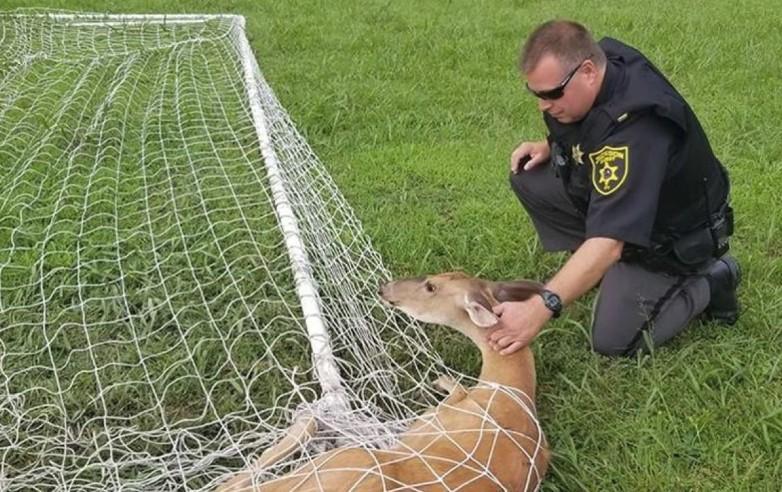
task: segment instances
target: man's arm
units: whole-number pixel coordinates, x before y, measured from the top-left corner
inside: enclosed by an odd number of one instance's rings
[[[547,285],[548,289],[558,294],[566,305],[581,296],[598,282],[612,265],[619,260],[625,241],[641,247],[648,247],[657,212],[660,192],[670,164],[677,151],[680,135],[674,124],[650,114],[627,118],[598,151],[587,154],[593,167],[592,186],[594,191],[591,195],[585,225],[586,240]],[[489,335],[489,343],[503,354],[511,353],[529,344],[552,315],[539,296],[518,303],[502,303],[495,307],[495,312],[501,320]]]
[[[603,237],[595,237],[586,240],[576,251],[555,276],[547,283],[546,288],[559,295],[564,305],[568,305],[585,293],[599,282],[610,267],[620,259],[624,243],[619,240]],[[544,304],[541,296],[534,296],[528,300],[520,302],[507,302],[497,305],[494,310],[500,318],[499,323],[487,337],[491,346],[505,355],[512,353],[530,343],[540,331],[545,323],[551,318],[552,313]]]

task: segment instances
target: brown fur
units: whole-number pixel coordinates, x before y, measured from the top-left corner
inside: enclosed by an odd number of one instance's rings
[[[538,292],[541,286],[532,282],[489,282],[453,272],[430,277],[401,280],[381,286],[380,294],[384,301],[423,321],[447,325],[463,333],[476,343],[482,354],[483,363],[478,386],[467,389],[442,378],[439,384],[452,387],[451,394],[434,409],[419,417],[393,448],[384,450],[349,447],[334,449],[285,476],[253,487],[247,471],[234,478],[219,489],[225,492],[250,491],[276,492],[409,490],[438,491],[536,490],[548,467],[549,453],[545,439],[534,418],[535,372],[532,351],[526,346],[512,355],[501,356],[485,343],[485,329],[497,321],[490,309],[501,300],[522,300]],[[301,439],[288,437],[286,450]],[[275,446],[272,454],[280,454],[279,446]]]

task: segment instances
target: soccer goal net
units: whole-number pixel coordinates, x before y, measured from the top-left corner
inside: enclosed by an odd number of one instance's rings
[[[419,326],[389,312],[377,302],[377,285],[390,277],[346,201],[268,87],[250,50],[241,16],[114,16],[31,10],[0,12],[0,490],[196,490],[212,488],[229,475],[247,467],[260,452],[278,440],[299,413],[315,415],[320,430],[306,449],[263,473],[273,477],[338,443],[388,446],[409,420],[441,399],[430,382],[450,371],[435,354]]]

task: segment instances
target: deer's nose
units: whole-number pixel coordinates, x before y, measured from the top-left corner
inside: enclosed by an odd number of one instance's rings
[[[394,306],[398,303],[391,299],[390,299],[386,293],[387,288],[387,284],[383,283],[380,283],[377,290],[378,295],[382,298],[384,302],[392,306]]]

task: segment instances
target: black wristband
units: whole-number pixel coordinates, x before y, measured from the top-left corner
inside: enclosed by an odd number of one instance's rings
[[[557,319],[560,315],[563,308],[562,302],[560,297],[555,293],[547,289],[543,289],[540,293],[546,307],[553,313],[552,317]]]

